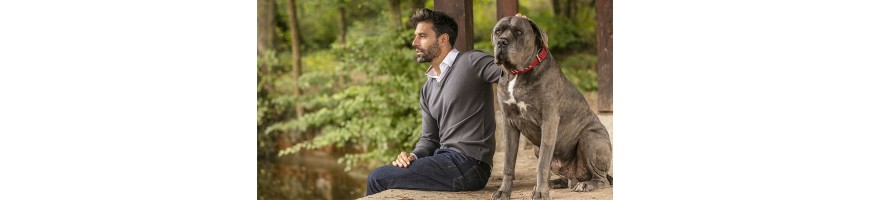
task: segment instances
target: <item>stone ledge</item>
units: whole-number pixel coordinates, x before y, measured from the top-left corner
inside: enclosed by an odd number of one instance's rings
[[[504,152],[496,152],[495,157],[492,176],[484,189],[478,191],[458,192],[447,192],[425,191],[405,190],[395,189],[389,190],[373,195],[361,198],[362,199],[397,199],[401,200],[420,199],[490,199],[492,194],[499,188],[502,180],[503,162]],[[521,149],[518,156],[516,170],[517,175],[513,183],[514,189],[512,193],[512,199],[531,199],[531,193],[535,186],[535,181],[536,159],[532,149]],[[550,189],[550,197],[553,199],[612,199],[612,187],[597,190],[590,192],[572,192],[569,188],[561,189]],[[551,175],[551,179],[555,179],[556,175]]]

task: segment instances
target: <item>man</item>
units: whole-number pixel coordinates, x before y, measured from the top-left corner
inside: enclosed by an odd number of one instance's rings
[[[444,12],[420,9],[409,21],[416,25],[415,38],[412,44],[416,49],[416,60],[421,63],[432,62],[425,74],[428,78],[421,91],[420,102],[422,110],[422,134],[412,153],[401,152],[392,164],[375,169],[369,176],[366,195],[370,195],[389,189],[405,189],[439,191],[470,191],[483,189],[490,176],[493,157],[496,145],[494,136],[495,122],[491,83],[497,82],[502,70],[493,63],[493,57],[479,51],[461,52],[453,48],[457,37],[458,27],[455,21]]]

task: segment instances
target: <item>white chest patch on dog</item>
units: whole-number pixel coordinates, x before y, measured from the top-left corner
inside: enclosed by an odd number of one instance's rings
[[[508,83],[508,87],[509,99],[503,102],[509,105],[512,104],[516,104],[522,112],[526,112],[529,106],[529,105],[524,102],[520,101],[518,102],[515,97],[514,94],[514,88],[516,85],[516,80],[518,76],[516,76]]]
[[[509,99],[505,101],[504,102],[504,103],[509,104],[515,104],[517,103],[515,97],[513,93],[514,91],[514,87],[516,84],[516,80],[518,76],[515,76],[508,84]]]
[[[522,112],[526,112],[528,107],[529,107],[529,105],[522,101],[519,101],[517,104],[517,105]]]

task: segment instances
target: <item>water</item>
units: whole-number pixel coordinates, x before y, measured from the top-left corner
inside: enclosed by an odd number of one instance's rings
[[[342,169],[346,166],[337,162],[337,158],[325,152],[317,151],[303,152],[293,155],[287,155],[278,159],[272,159],[258,158],[258,199],[264,200],[281,199],[354,199],[363,197],[365,193],[366,180],[369,170],[357,169],[347,172]]]

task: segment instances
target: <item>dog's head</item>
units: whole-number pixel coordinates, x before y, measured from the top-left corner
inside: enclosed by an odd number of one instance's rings
[[[506,69],[515,69],[520,70],[532,63],[539,49],[547,45],[547,35],[532,21],[524,17],[516,16],[509,16],[499,20],[493,29],[492,34],[492,41],[495,57],[494,62]]]

